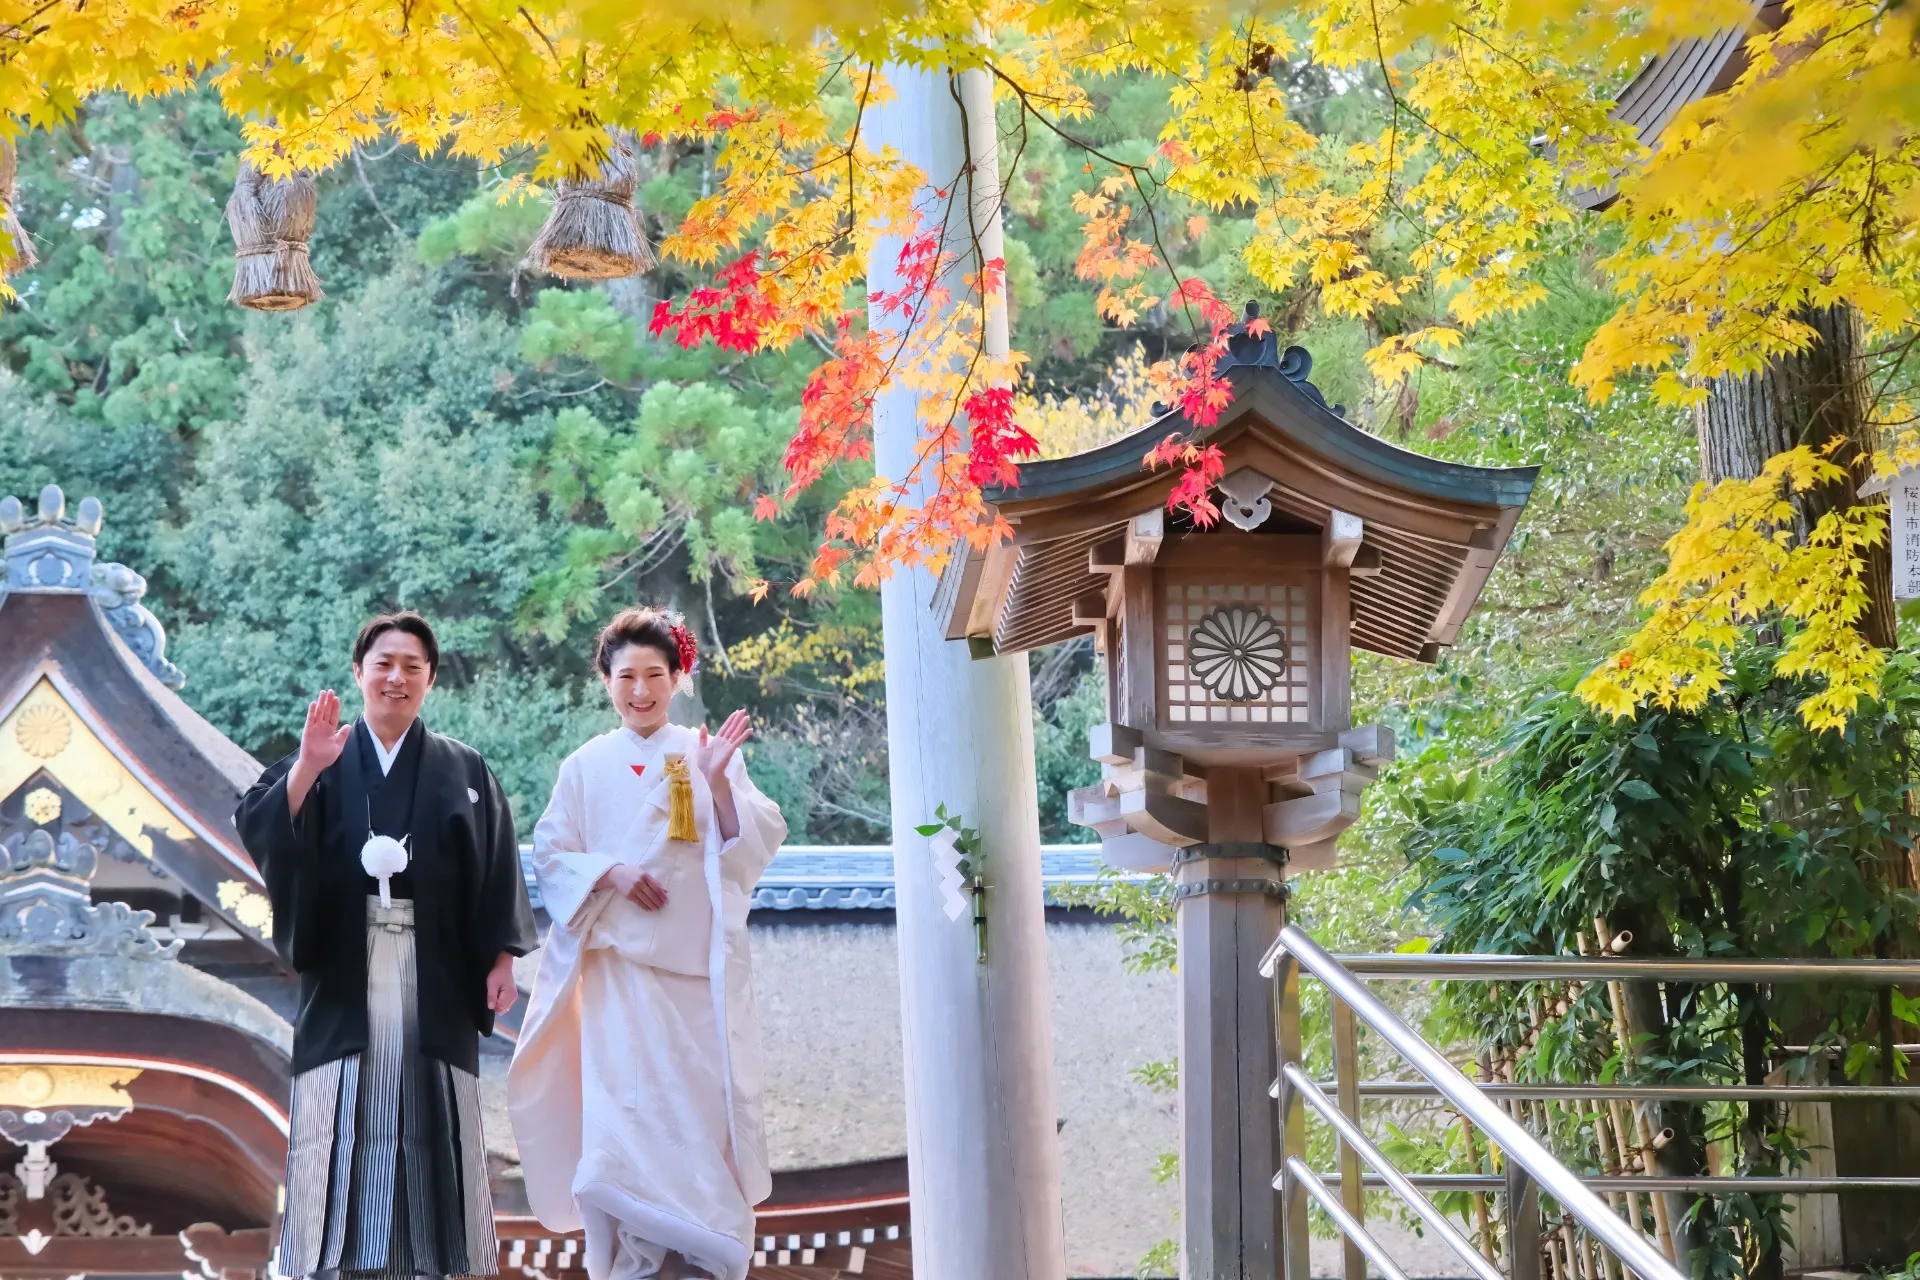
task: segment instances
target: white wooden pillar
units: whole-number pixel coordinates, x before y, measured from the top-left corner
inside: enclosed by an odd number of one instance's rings
[[[971,658],[967,643],[944,640],[931,612],[934,577],[917,569],[897,572],[882,586],[882,596],[914,1272],[921,1280],[1063,1280],[1065,1273],[1050,1015],[1027,657]],[[867,115],[868,145],[891,144],[937,188],[972,201],[986,256],[998,256],[998,180],[990,86],[979,71],[962,77],[970,135],[982,160],[979,183],[968,183],[961,114],[949,76],[893,67],[885,72],[897,98]],[[987,963],[978,963],[971,911],[949,920],[926,838],[916,832],[941,803],[981,831],[988,868]],[[890,389],[875,402],[875,453],[878,472],[898,480],[910,470],[920,434],[917,397]],[[868,272],[872,289],[896,289],[897,240],[877,247]],[[975,270],[964,205],[945,220],[963,272]],[[920,193],[928,226],[939,226],[944,212],[931,188]],[[987,340],[1006,343],[1004,309]],[[874,328],[899,321],[874,314]]]

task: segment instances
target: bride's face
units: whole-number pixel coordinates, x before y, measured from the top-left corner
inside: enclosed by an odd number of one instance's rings
[[[650,645],[629,644],[614,655],[609,673],[602,678],[614,708],[626,726],[643,736],[648,736],[667,723],[669,703],[677,680],[665,654]]]

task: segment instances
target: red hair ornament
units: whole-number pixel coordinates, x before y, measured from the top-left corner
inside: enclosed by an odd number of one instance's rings
[[[669,629],[669,633],[676,646],[679,665],[683,676],[691,676],[696,668],[697,660],[697,647],[690,629],[683,623],[673,623]]]

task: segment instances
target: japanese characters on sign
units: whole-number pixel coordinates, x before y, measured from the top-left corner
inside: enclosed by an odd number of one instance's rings
[[[1894,597],[1900,600],[1920,599],[1920,469],[1905,469],[1894,476],[1888,486],[1892,537],[1892,571]]]

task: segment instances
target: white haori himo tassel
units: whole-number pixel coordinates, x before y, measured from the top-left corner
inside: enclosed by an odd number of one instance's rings
[[[409,861],[409,853],[405,843],[388,836],[375,834],[369,836],[361,851],[361,861],[366,873],[378,879],[382,907],[391,907],[390,878],[406,869]]]

